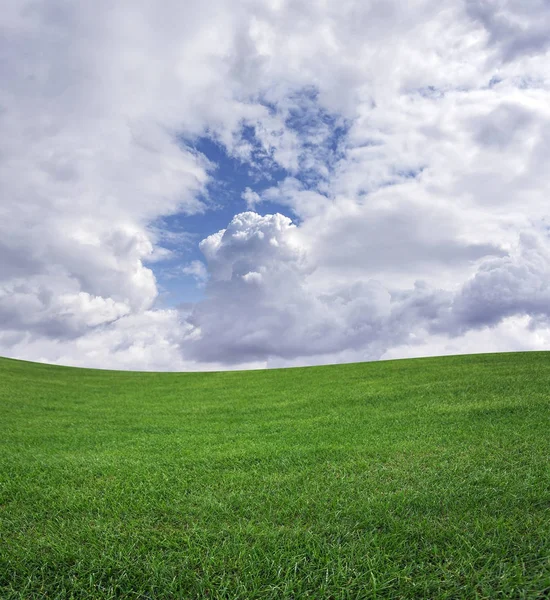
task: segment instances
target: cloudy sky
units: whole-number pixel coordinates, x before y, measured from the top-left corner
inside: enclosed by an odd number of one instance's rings
[[[3,0],[0,23],[0,354],[23,359],[92,367],[155,370],[183,370],[276,367],[456,353],[550,349],[550,0],[169,0]]]

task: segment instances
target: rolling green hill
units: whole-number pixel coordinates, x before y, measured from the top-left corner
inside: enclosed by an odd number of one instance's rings
[[[550,585],[550,352],[450,357],[266,371],[173,374],[94,371],[0,359],[0,598],[337,598],[549,598]]]

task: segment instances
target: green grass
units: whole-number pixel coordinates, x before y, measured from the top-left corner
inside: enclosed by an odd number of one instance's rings
[[[74,369],[0,359],[0,598],[298,598],[549,598],[550,587],[550,352],[436,358],[271,371],[173,374],[114,372]]]

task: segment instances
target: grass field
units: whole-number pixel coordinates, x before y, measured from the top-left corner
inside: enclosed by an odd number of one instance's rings
[[[550,588],[550,352],[449,357],[270,371],[170,374],[93,371],[0,359],[0,598],[318,598],[549,598]]]

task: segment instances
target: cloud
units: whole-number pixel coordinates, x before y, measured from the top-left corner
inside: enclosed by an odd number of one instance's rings
[[[506,317],[525,314],[535,317],[550,317],[550,244],[546,236],[542,238],[534,233],[522,233],[516,251],[511,255],[484,262],[474,277],[465,284],[455,300],[453,307],[453,312],[463,328],[497,324]]]
[[[246,187],[244,191],[241,196],[245,201],[249,209],[253,210],[258,202],[260,202],[260,197],[258,193],[253,191],[250,187]]]
[[[203,287],[208,279],[208,274],[207,270],[205,266],[201,261],[195,260],[185,266],[181,270],[183,274],[192,276],[196,281],[198,286]]]
[[[456,290],[445,290],[417,281],[412,288],[389,288],[376,279],[357,280],[351,284],[349,277],[344,284],[316,276],[320,265],[312,263],[300,231],[283,215],[262,216],[248,212],[236,216],[226,229],[212,235],[201,243],[211,277],[206,289],[207,298],[198,304],[187,319],[193,328],[193,337],[182,345],[184,355],[200,362],[223,361],[232,364],[247,360],[265,361],[269,364],[295,360],[300,364],[315,356],[315,362],[329,362],[344,354],[359,359],[377,359],[391,354],[392,348],[427,347],[426,339],[432,336],[440,341],[446,337],[449,347],[460,347],[458,339],[476,339],[470,332],[507,323],[518,329],[515,321],[505,321],[512,316],[548,317],[550,253],[548,239],[532,233],[522,234],[511,254],[499,252],[478,262],[473,275]],[[499,339],[506,339],[506,329],[500,326]]]
[[[50,335],[36,336],[29,332],[1,331],[0,336],[0,345],[10,348],[10,356],[28,360],[81,367],[118,369],[122,370],[175,371],[220,370],[227,366],[214,363],[206,364],[183,359],[180,346],[181,340],[190,335],[188,326],[182,320],[177,310],[153,310],[121,317],[111,323],[95,327],[85,335],[78,336],[67,340]],[[243,365],[243,368],[256,368],[262,365],[251,362]]]
[[[526,3],[519,0],[467,0],[468,11],[471,16],[482,23],[489,35],[489,43],[499,48],[503,60],[508,62],[524,55],[531,55],[543,53],[550,47],[550,9],[546,0],[537,0]]]

